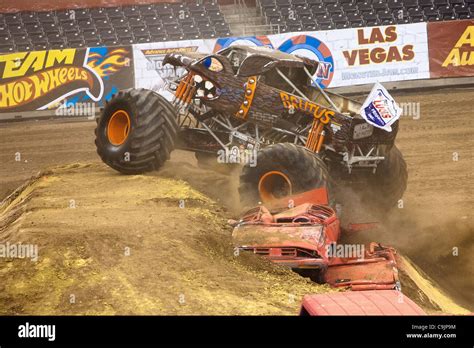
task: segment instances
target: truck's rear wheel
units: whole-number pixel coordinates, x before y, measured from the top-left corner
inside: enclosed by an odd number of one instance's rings
[[[174,148],[178,128],[176,112],[172,105],[163,97],[147,89],[130,89],[121,91],[107,103],[100,117],[97,121],[97,126],[95,130],[97,151],[103,162],[119,172],[126,174],[138,174],[160,168],[169,157],[171,152]]]
[[[318,156],[305,148],[301,146],[290,143],[281,143],[264,147],[257,155],[257,165],[253,167],[248,164],[244,166],[240,178],[239,192],[242,205],[246,207],[255,205],[259,202],[265,202],[284,197],[293,194],[306,191],[318,187],[328,187],[329,177],[326,165]]]

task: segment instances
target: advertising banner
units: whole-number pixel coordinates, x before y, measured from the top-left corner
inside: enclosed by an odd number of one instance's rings
[[[135,71],[135,84],[136,88],[147,88],[161,93],[171,99],[171,94],[165,90],[165,86],[166,80],[175,78],[184,73],[184,69],[175,69],[169,65],[163,66],[162,62],[166,54],[170,53],[189,52],[194,52],[211,53],[215,44],[215,40],[189,40],[169,42],[153,43],[137,44],[133,46],[133,51]]]
[[[430,61],[430,74],[432,78],[445,77],[474,76],[474,20],[469,20],[428,23],[429,63]]]
[[[120,89],[132,87],[134,82],[133,74],[134,72],[131,46],[109,48],[101,47],[86,49],[69,49],[42,51],[24,52],[0,55],[0,112],[10,112],[55,109],[61,106],[67,100],[68,105],[78,102],[98,103],[100,105]]]
[[[144,44],[134,46],[136,84],[140,87],[155,88],[165,83],[161,80],[171,73],[169,69],[161,66],[160,62],[167,51],[183,49],[194,50],[205,53],[211,53],[232,45],[266,46],[286,52],[314,59],[320,62],[320,66],[313,77],[315,82],[323,88],[382,82],[429,78],[428,49],[426,23],[418,23],[405,25],[342,29],[327,31],[288,33],[264,36],[238,37],[216,39]]]

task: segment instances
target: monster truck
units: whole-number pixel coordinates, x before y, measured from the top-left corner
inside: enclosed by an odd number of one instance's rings
[[[398,121],[392,124],[392,132],[371,126],[359,114],[361,104],[345,97],[321,89],[313,77],[322,67],[317,61],[264,47],[249,47],[236,45],[221,50],[214,54],[190,53],[173,53],[165,56],[163,63],[173,66],[178,77],[167,81],[166,90],[174,95],[169,102],[162,93],[144,89],[122,90],[107,102],[101,115],[97,120],[96,139],[97,152],[106,164],[122,173],[136,174],[160,168],[175,148],[194,151],[199,164],[224,162],[255,157],[256,161],[247,161],[241,171],[239,193],[245,207],[321,186],[329,186],[331,191],[340,184],[351,185],[365,199],[384,207],[391,207],[401,198],[406,187],[407,173],[405,161],[394,143],[398,128]]]

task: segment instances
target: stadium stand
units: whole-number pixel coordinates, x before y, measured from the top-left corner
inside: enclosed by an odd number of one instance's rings
[[[266,24],[278,25],[280,32],[324,30],[354,27],[399,24],[434,21],[443,21],[461,19],[468,19],[474,17],[474,0],[257,0],[257,8]]]
[[[70,47],[88,47],[203,38],[225,37],[233,34],[220,6],[215,2],[178,2],[174,3],[160,3],[100,8],[88,8],[37,12],[29,11],[13,13],[0,13],[0,53]],[[339,29],[343,28],[463,19],[468,19],[474,17],[474,0],[256,0],[258,21],[271,28],[271,33]]]
[[[0,13],[0,53],[10,52],[72,47],[76,48],[109,45],[206,38],[230,36],[230,30],[217,3],[192,4],[182,3],[157,3],[155,4],[129,6],[36,12]]]

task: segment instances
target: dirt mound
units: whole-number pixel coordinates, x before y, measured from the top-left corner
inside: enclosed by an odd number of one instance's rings
[[[0,258],[0,314],[32,314],[36,315],[75,314],[207,314],[289,315],[297,313],[303,294],[331,291],[328,287],[317,285],[297,275],[254,256],[245,254],[235,255],[231,240],[231,229],[226,223],[229,213],[218,204],[182,181],[153,175],[123,176],[100,164],[64,166],[40,175],[10,196],[0,208],[0,244],[37,245],[39,257],[36,263],[30,259]]]
[[[197,168],[194,154],[176,150],[158,177],[123,177],[97,163],[88,168],[63,169],[26,186],[21,197],[30,197],[20,204],[14,204],[6,213],[0,206],[0,244],[10,239],[42,245],[39,263],[18,259],[10,261],[0,258],[0,280],[0,303],[0,313],[212,313],[230,313],[229,307],[222,309],[210,305],[203,310],[198,306],[190,307],[188,294],[198,294],[191,285],[169,290],[165,279],[169,267],[173,285],[180,284],[176,275],[184,254],[201,255],[199,259],[189,256],[191,260],[203,262],[195,265],[183,264],[182,270],[204,275],[194,281],[215,298],[200,303],[236,301],[237,307],[243,308],[250,302],[255,308],[234,313],[295,313],[299,299],[296,295],[294,304],[288,304],[288,293],[293,289],[269,268],[268,275],[257,270],[271,266],[256,258],[235,258],[230,250],[230,229],[224,224],[228,214],[235,218],[239,210],[236,176],[226,176]],[[474,278],[471,258],[473,254],[474,166],[474,124],[472,120],[472,89],[456,89],[423,92],[397,93],[397,101],[414,105],[418,103],[420,115],[403,115],[396,143],[407,160],[409,175],[408,187],[403,199],[403,208],[395,210],[383,228],[378,231],[360,233],[366,241],[378,241],[395,247],[414,262],[460,304],[473,310]],[[0,149],[0,200],[36,172],[53,165],[75,162],[99,162],[94,146],[94,122],[27,121],[19,123],[0,123]],[[202,209],[223,222],[221,228],[208,227],[186,209],[177,211],[174,206],[180,197],[161,197],[157,190],[161,183],[176,183],[175,179],[185,180],[193,187],[215,200],[218,208],[225,206],[229,210],[216,212],[212,205],[202,204]],[[187,232],[194,225],[204,231],[188,234],[194,243],[186,242],[175,226],[166,232],[158,215],[163,211],[180,228]],[[198,240],[208,246],[219,259],[213,259],[191,247]],[[268,296],[278,285],[272,285],[273,280],[285,285],[283,298]],[[69,205],[71,198],[78,202],[74,214],[86,221],[77,221],[64,207]],[[404,283],[404,289],[413,288],[414,300],[426,298],[413,286]],[[161,286],[166,309],[159,310],[160,289],[154,289],[155,285]],[[188,208],[199,209],[201,200],[188,200]],[[307,285],[299,278],[290,278],[298,289]],[[188,308],[178,303],[180,293],[184,293]],[[76,294],[76,305],[70,306],[68,293]],[[131,248],[133,258],[123,256],[126,245]],[[214,261],[215,271],[200,268]],[[151,204],[144,204],[136,193],[150,200]],[[322,289],[310,283],[310,292]],[[168,258],[168,262],[155,256],[160,253]],[[207,286],[206,279],[218,285]],[[455,247],[459,249],[457,256],[452,255]],[[219,290],[221,276],[225,282]],[[170,241],[177,245],[170,249]],[[259,280],[267,276],[277,278]],[[22,160],[15,160],[18,153]]]

